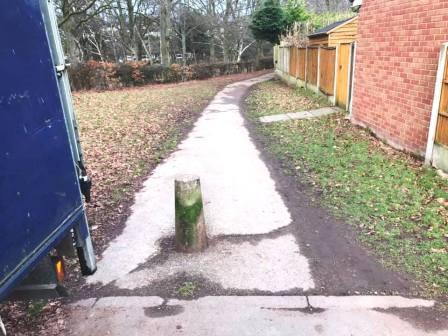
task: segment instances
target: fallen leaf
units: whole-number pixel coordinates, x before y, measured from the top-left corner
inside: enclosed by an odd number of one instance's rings
[[[444,254],[448,253],[447,252],[446,249],[442,248],[442,249],[431,248],[431,253]]]

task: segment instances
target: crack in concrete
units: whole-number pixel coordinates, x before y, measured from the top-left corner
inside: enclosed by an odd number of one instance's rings
[[[307,306],[308,307],[304,308],[298,310],[302,312],[302,313],[311,314],[316,314],[321,313],[325,311],[325,309],[317,307],[313,307],[311,304],[309,300],[309,296],[307,294],[305,297],[307,302]]]
[[[169,299],[163,297],[163,301],[161,305],[148,307],[144,307],[143,309],[145,316],[149,317],[150,318],[162,318],[168,316],[172,316],[180,314],[184,311],[184,307],[181,305],[168,305]]]
[[[282,307],[261,307],[261,309],[271,310],[276,311],[283,311],[300,312],[306,314],[317,314],[322,313],[326,311],[326,309],[315,307],[314,307],[310,304],[309,297],[308,295],[303,296],[305,297],[307,305],[306,307],[286,307],[288,308]]]

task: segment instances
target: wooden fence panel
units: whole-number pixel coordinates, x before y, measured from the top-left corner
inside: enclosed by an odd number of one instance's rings
[[[289,48],[287,47],[281,47],[280,50],[281,50],[282,66],[281,68],[282,72],[289,73],[289,67],[290,57]]]
[[[307,82],[313,85],[317,85],[318,60],[318,48],[308,48],[307,63]]]
[[[305,80],[305,76],[306,68],[305,69],[306,63],[306,48],[299,48],[297,51],[297,77],[302,80],[304,81]]]
[[[335,95],[335,100],[336,104],[344,108],[348,105],[350,78],[351,50],[351,44],[340,44],[338,48],[332,47],[317,47],[309,46],[308,48],[286,47],[279,47],[276,52],[276,56],[278,60],[277,68],[284,73],[313,85],[319,90],[329,96]],[[445,128],[445,119],[440,122],[440,128]],[[447,110],[446,128],[448,131],[448,112]],[[447,90],[446,100],[448,105],[448,92]],[[448,78],[446,81],[448,91]],[[448,143],[448,134],[446,140]]]
[[[438,120],[437,125],[435,140],[438,143],[443,145],[448,146],[448,58],[447,63],[445,69],[444,77],[442,83],[442,87],[441,98],[439,108]]]
[[[336,48],[328,48],[322,47],[320,53],[319,85],[321,90],[326,94],[332,96],[334,95],[334,88],[335,70]]]
[[[278,65],[278,69],[282,71],[283,73],[284,69],[284,48],[280,47],[279,46]]]
[[[294,77],[296,77],[297,73],[297,48],[295,47],[290,47],[290,51],[289,70],[289,74]]]
[[[349,68],[351,61],[351,44],[339,44],[338,59],[337,71],[336,75],[337,77],[336,100],[336,104],[341,107],[345,109],[347,108],[348,100],[350,73],[350,68]]]

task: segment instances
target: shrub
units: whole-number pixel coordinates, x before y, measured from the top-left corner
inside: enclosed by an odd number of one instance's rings
[[[257,68],[257,70],[267,69],[271,69],[274,68],[273,58],[271,57],[268,57],[260,59],[259,64]]]
[[[187,69],[184,69],[184,67],[178,64],[172,64],[169,68],[168,74],[167,75],[166,82],[178,82],[183,81],[185,80],[184,75],[184,71]]]
[[[132,71],[131,75],[133,82],[134,85],[141,85],[145,84],[144,77],[144,76],[142,72],[142,68],[147,64],[144,62],[131,62],[133,63],[129,63],[131,67]]]
[[[255,70],[254,62],[227,63],[207,64],[197,64],[186,66],[182,66],[178,64],[173,64],[169,67],[158,65],[151,65],[144,62],[133,62],[120,64],[105,62],[89,61],[87,62],[78,64],[69,69],[71,84],[73,90],[87,90],[94,89],[101,90],[112,89],[122,87],[129,87],[155,83],[167,83],[191,80],[200,80],[225,75],[246,72],[250,72]],[[261,59],[257,69],[264,69],[273,68],[273,63],[272,58]]]
[[[214,76],[222,76],[228,73],[228,64],[224,63],[216,63],[218,64],[214,64],[210,65],[213,67]]]
[[[201,64],[195,64],[190,66],[189,65],[191,75],[190,79],[196,80],[200,80],[209,78],[213,77],[213,73],[212,68],[213,70],[213,65]]]
[[[132,78],[133,69],[131,65],[127,63],[118,65],[116,72],[116,75],[120,83],[124,86],[131,86],[133,83],[133,76]]]
[[[168,77],[169,68],[161,65],[148,65],[150,64],[146,65],[142,68],[142,72],[144,77],[145,83],[160,83],[164,82],[164,78]]]
[[[69,72],[72,86],[74,90],[105,89],[114,88],[119,83],[116,79],[116,64],[114,63],[99,62],[93,61],[88,61],[88,62],[77,64],[76,66],[69,68]]]

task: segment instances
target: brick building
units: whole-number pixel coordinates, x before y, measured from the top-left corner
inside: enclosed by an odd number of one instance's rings
[[[359,17],[351,116],[353,122],[368,127],[380,137],[385,139],[395,147],[423,155],[427,146],[430,121],[441,45],[448,41],[448,0],[390,0],[386,1],[370,0],[354,0],[357,4],[362,3],[359,12]]]

